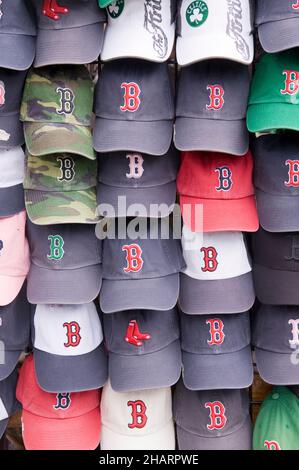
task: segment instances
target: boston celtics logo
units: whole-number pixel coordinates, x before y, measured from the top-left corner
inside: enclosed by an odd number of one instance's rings
[[[209,12],[207,4],[204,1],[200,0],[196,0],[191,3],[188,7],[186,11],[186,19],[188,23],[191,27],[198,27],[202,25],[206,20],[208,16]]]
[[[113,1],[107,8],[107,10],[110,16],[114,19],[120,16],[123,11],[124,7],[124,1],[126,0],[115,0],[117,1]]]

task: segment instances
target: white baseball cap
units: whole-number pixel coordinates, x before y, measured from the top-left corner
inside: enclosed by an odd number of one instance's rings
[[[172,400],[170,387],[159,389],[128,392],[114,392],[109,381],[103,388],[101,403],[102,429],[101,446],[101,450],[175,450],[175,435],[174,424],[172,414]]]
[[[1,149],[0,152],[0,217],[5,217],[10,216],[22,211],[25,207],[23,184],[24,177],[25,157],[22,147],[19,146],[8,149]]]
[[[252,64],[254,53],[253,28],[253,18],[250,0],[182,0],[179,13],[179,23],[176,51],[178,64],[184,66],[206,59],[221,58],[236,61],[245,64]]]
[[[251,264],[242,232],[219,232],[199,233],[191,232],[188,227],[184,224],[182,236],[183,255],[186,263],[186,268],[182,271],[181,276],[179,302],[183,312],[189,314],[239,313],[249,310],[253,305],[255,298],[253,285]]]
[[[154,1],[142,0],[115,0],[107,8],[108,24],[105,31],[104,43],[101,58],[104,61],[120,58],[137,58],[144,59],[156,62],[163,62],[167,60],[172,52],[175,36],[175,2],[172,0],[158,0]]]

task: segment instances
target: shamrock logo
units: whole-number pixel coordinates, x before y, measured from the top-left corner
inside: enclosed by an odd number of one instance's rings
[[[124,8],[124,0],[115,0],[109,5],[107,9],[110,16],[114,19],[120,16]]]
[[[204,1],[198,0],[191,2],[186,11],[186,19],[188,23],[191,27],[197,27],[202,25],[206,20],[209,12],[207,4]]]

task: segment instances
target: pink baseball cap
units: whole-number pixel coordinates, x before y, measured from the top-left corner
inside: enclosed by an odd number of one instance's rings
[[[37,384],[33,355],[29,355],[25,360],[21,368],[16,393],[17,398],[23,406],[22,417],[22,431],[25,448],[29,450],[93,450],[99,447],[101,428],[100,405],[100,389],[71,393],[49,393],[42,390]]]
[[[10,303],[15,299],[22,287],[30,267],[30,259],[29,246],[25,234],[26,216],[26,212],[22,211],[10,217],[0,218],[0,306],[8,305]]]

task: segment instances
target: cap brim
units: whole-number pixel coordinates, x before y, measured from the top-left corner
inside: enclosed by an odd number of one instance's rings
[[[253,381],[253,371],[251,349],[250,344],[242,350],[230,353],[210,355],[196,354],[182,351],[183,369],[183,380],[187,389],[196,391],[201,390],[232,389],[240,389],[250,387]]]
[[[36,41],[36,37],[27,35],[2,33],[0,36],[1,48],[0,66],[4,68],[16,70],[25,70],[29,69],[33,62],[35,55]]]
[[[253,272],[254,284],[257,297],[261,303],[273,305],[299,305],[299,291],[298,287],[299,283],[299,272],[279,270],[271,269],[254,263]]]
[[[0,381],[4,380],[5,379],[11,375],[14,370],[23,351],[24,350],[16,351],[10,351],[4,350],[5,356],[4,355],[5,362],[4,364],[0,363]]]
[[[126,121],[105,119],[97,117],[93,134],[93,144],[96,151],[101,152],[128,151],[132,151],[144,153],[152,155],[164,155],[168,150],[171,143],[173,132],[173,120],[151,121]]]
[[[27,284],[27,296],[30,303],[35,304],[79,304],[88,303],[94,300],[98,295],[100,291],[102,282],[102,267],[100,264],[87,266],[75,269],[53,270],[39,267],[31,263],[31,267],[28,275]]]
[[[256,188],[256,195],[258,212],[261,226],[267,231],[272,232],[280,232],[299,231],[299,198],[296,196],[282,196],[269,194]]]
[[[26,275],[22,276],[10,276],[0,275],[0,283],[1,287],[0,294],[0,306],[5,306],[11,303],[17,296],[21,289],[26,278]]]
[[[5,188],[0,188],[0,217],[6,217],[14,215],[24,210],[25,206],[24,193],[23,184],[17,185]]]
[[[263,103],[261,104],[250,104],[247,111],[247,126],[249,131],[254,133],[257,132],[262,132],[270,130],[282,129],[299,131],[299,106],[286,103]]]
[[[0,439],[2,438],[6,430],[9,420],[9,418],[5,419],[0,421]]]
[[[0,115],[0,148],[5,149],[15,147],[21,145],[23,145],[25,141],[24,137],[23,126],[22,122],[20,120],[20,116],[18,111],[17,113],[13,113],[8,115]]]
[[[100,304],[101,308],[104,313],[115,313],[113,312],[135,309],[140,309],[157,310],[161,311],[170,310],[176,305],[179,292],[179,274],[175,273],[164,277],[147,279],[115,280],[116,281],[103,279],[102,288],[100,294]]]
[[[181,272],[180,283],[180,287],[179,304],[182,311],[187,314],[221,314],[240,313],[248,310],[253,306],[255,299],[255,294],[253,285],[252,272],[247,273],[233,278],[218,280],[197,280]]]
[[[294,48],[299,46],[299,25],[298,18],[291,18],[287,19],[282,19],[278,21],[263,23],[258,26],[258,33],[260,42],[264,50],[269,53],[274,53]]]
[[[202,199],[180,195],[180,204],[183,220],[189,229],[194,232],[213,232],[232,231],[255,232],[259,229],[259,222],[255,199],[254,195],[237,199],[228,199],[224,200],[210,199]],[[197,221],[195,208],[198,204],[203,207],[203,220]],[[188,210],[183,210],[185,206]],[[198,227],[198,221],[201,225]]]
[[[100,215],[113,218],[116,217],[128,217],[143,216],[153,218],[167,217],[172,212],[176,199],[176,182],[174,181],[166,184],[151,187],[137,188],[112,187],[99,182],[97,190],[98,210]],[[105,212],[105,208],[101,205],[109,205],[113,207],[114,211],[111,215]],[[122,204],[118,204],[118,199],[120,196],[125,197],[126,201],[124,208]],[[142,214],[139,213],[140,205],[142,205]],[[161,211],[156,210],[161,206]]]
[[[183,151],[212,151],[241,156],[247,153],[249,146],[249,136],[246,125],[245,119],[229,121],[220,120],[196,119],[192,118],[178,117],[175,122],[175,131],[174,142],[177,149]]]
[[[291,360],[292,351],[288,354],[282,354],[265,350],[255,347],[255,358],[259,374],[264,381],[272,385],[295,385],[299,383],[299,370],[297,361],[293,362]],[[294,352],[296,354],[295,349]]]
[[[22,414],[23,430],[23,439],[26,450],[93,450],[97,448],[100,442],[101,424],[100,411],[98,407],[86,414],[68,419],[48,419],[23,410]]]
[[[162,349],[153,353],[147,354],[140,354],[135,356],[114,354],[109,351],[109,376],[112,388],[116,391],[123,392],[163,388],[172,386],[178,381],[181,374],[181,370],[182,364],[180,343],[179,339]]]
[[[102,50],[104,34],[104,23],[95,23],[93,24],[67,29],[39,29],[37,37],[36,52],[34,63],[34,67],[41,67],[49,65],[66,64],[87,64],[97,60]]]
[[[175,450],[175,433],[173,421],[171,420],[168,424],[158,431],[150,433],[146,436],[137,436],[135,432],[133,436],[127,436],[113,431],[103,424],[102,427],[101,450]]]
[[[58,123],[32,122],[24,122],[24,129],[26,145],[28,150],[31,155],[38,156],[60,153],[71,153],[83,156],[94,161],[97,158],[92,146],[92,133],[91,129],[85,126],[80,126],[69,124]]]
[[[96,187],[92,187],[81,191],[53,192],[29,190],[25,190],[25,202],[28,218],[34,223],[38,225],[48,225],[59,224],[76,223],[93,224],[98,222],[99,218],[97,214]]]
[[[250,418],[248,417],[242,426],[234,432],[225,436],[221,437],[215,435],[209,438],[197,435],[184,429],[177,424],[177,434],[179,450],[246,450],[252,450],[252,426]]]

